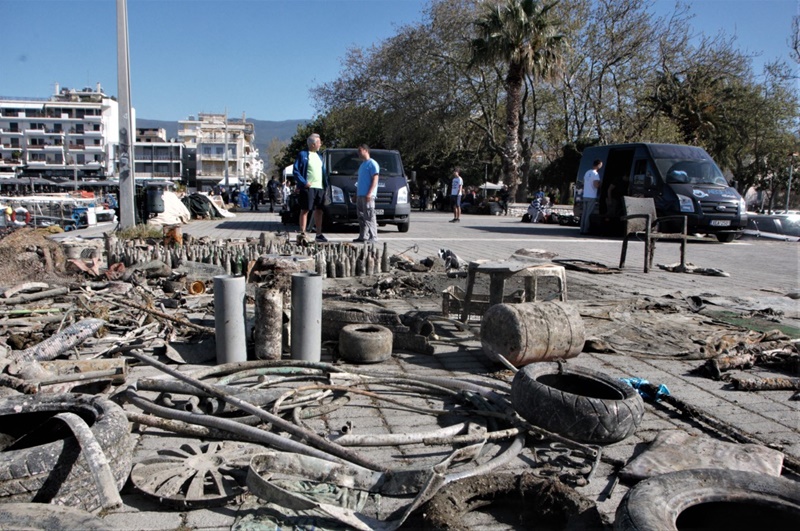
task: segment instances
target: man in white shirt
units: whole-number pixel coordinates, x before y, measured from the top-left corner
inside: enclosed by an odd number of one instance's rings
[[[457,167],[454,171],[454,176],[451,183],[451,191],[450,196],[454,217],[450,222],[452,223],[456,222],[460,222],[461,206],[461,201],[463,185],[463,180],[460,176],[460,172]]]
[[[602,167],[603,163],[599,158],[593,161],[593,167],[585,173],[583,180],[583,209],[581,218],[580,231],[581,234],[587,234],[590,222],[590,217],[594,209],[598,194],[601,182],[599,171]]]

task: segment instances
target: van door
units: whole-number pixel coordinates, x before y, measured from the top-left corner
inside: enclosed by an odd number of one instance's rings
[[[610,218],[616,218],[625,214],[622,198],[628,191],[631,178],[632,167],[635,151],[633,147],[623,149],[614,149],[610,150],[603,172],[600,190],[598,196],[601,215]]]
[[[633,172],[630,185],[629,195],[639,197],[654,197],[657,187],[657,179],[655,170],[649,158],[634,159]]]

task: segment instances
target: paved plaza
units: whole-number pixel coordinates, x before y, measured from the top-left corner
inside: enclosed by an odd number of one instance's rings
[[[655,267],[649,274],[642,273],[643,242],[630,243],[627,266],[623,273],[602,275],[567,270],[570,301],[610,300],[637,297],[691,296],[736,298],[744,304],[781,309],[781,323],[800,330],[800,313],[796,299],[786,297],[800,289],[798,244],[772,241],[740,240],[733,243],[693,242],[688,244],[687,261],[699,267],[721,270],[729,276],[674,273]],[[390,254],[401,253],[417,261],[447,248],[465,261],[506,259],[519,249],[538,249],[556,253],[558,259],[581,260],[617,266],[622,239],[578,235],[578,227],[521,223],[517,217],[463,215],[461,224],[448,223],[449,213],[414,211],[409,232],[400,234],[392,225],[379,229],[379,240],[386,243]],[[691,374],[701,361],[585,352],[567,363],[598,370],[614,377],[638,377],[667,386],[672,394],[766,445],[779,448],[796,463],[800,458],[800,401],[790,401],[793,391],[744,392],[732,390],[723,383]],[[643,422],[634,436],[601,449],[604,456],[590,482],[577,490],[596,503],[607,524],[614,520],[614,510],[629,487],[615,481],[617,465],[640,452],[661,430],[676,429],[695,435],[709,436],[708,429],[665,406],[647,403]],[[124,508],[103,518],[110,525],[122,529],[227,529],[238,525],[241,529],[258,511],[252,494],[223,507],[172,510],[138,494],[129,484],[123,492]],[[488,381],[502,377],[502,370],[484,355],[479,340],[454,328],[443,334],[457,340],[434,342],[435,354],[397,353],[379,368],[408,378],[420,375]],[[344,416],[333,413],[312,426],[321,433],[336,431],[349,420],[359,433],[409,432],[431,429],[438,423],[386,407],[367,407]],[[278,215],[264,212],[242,212],[230,219],[194,221],[182,228],[185,235],[223,239],[258,238],[263,231],[296,233],[296,227],[282,225]],[[153,428],[135,431],[137,460],[164,448],[177,446],[188,440]],[[431,466],[430,457],[421,447],[384,448],[363,450],[376,461]],[[441,309],[440,297],[424,299],[381,301],[400,312],[415,310],[434,312]],[[677,244],[658,243],[653,264],[675,264],[680,258]],[[502,469],[519,472],[533,467],[537,458],[529,447]],[[358,236],[355,228],[339,228],[339,232],[325,233],[331,242],[347,242]],[[397,507],[388,502],[374,509],[372,516],[383,519]],[[159,375],[154,368],[138,367],[132,371],[131,378]],[[94,227],[68,236],[96,237],[109,228]],[[477,523],[475,528],[510,529],[515,526]],[[325,289],[335,286],[336,279],[325,280]],[[321,360],[332,361],[326,352]],[[753,374],[769,375],[759,369]]]

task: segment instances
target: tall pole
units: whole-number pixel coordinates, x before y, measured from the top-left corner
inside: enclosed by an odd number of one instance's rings
[[[792,184],[792,180],[793,166],[794,157],[797,156],[797,153],[790,153],[790,163],[788,184],[786,201],[785,210],[787,214],[790,206],[790,200]]]
[[[135,207],[134,176],[133,171],[134,165],[133,148],[132,150],[134,125],[132,113],[131,102],[127,7],[127,0],[117,0],[117,62],[119,133],[119,184],[120,228],[125,229],[135,226]]]

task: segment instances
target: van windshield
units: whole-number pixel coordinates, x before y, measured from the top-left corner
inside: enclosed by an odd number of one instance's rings
[[[692,184],[728,186],[727,181],[717,166],[713,162],[704,160],[684,160],[662,159],[657,161],[657,165],[666,177],[666,182],[670,184],[676,183],[681,184]]]
[[[329,167],[329,173],[332,175],[342,175],[357,176],[359,168],[362,162],[358,155],[358,151],[355,150],[351,151],[339,151],[331,153]],[[379,164],[381,176],[396,175],[403,175],[398,156],[396,152],[388,151],[377,151],[371,151],[371,157]]]

